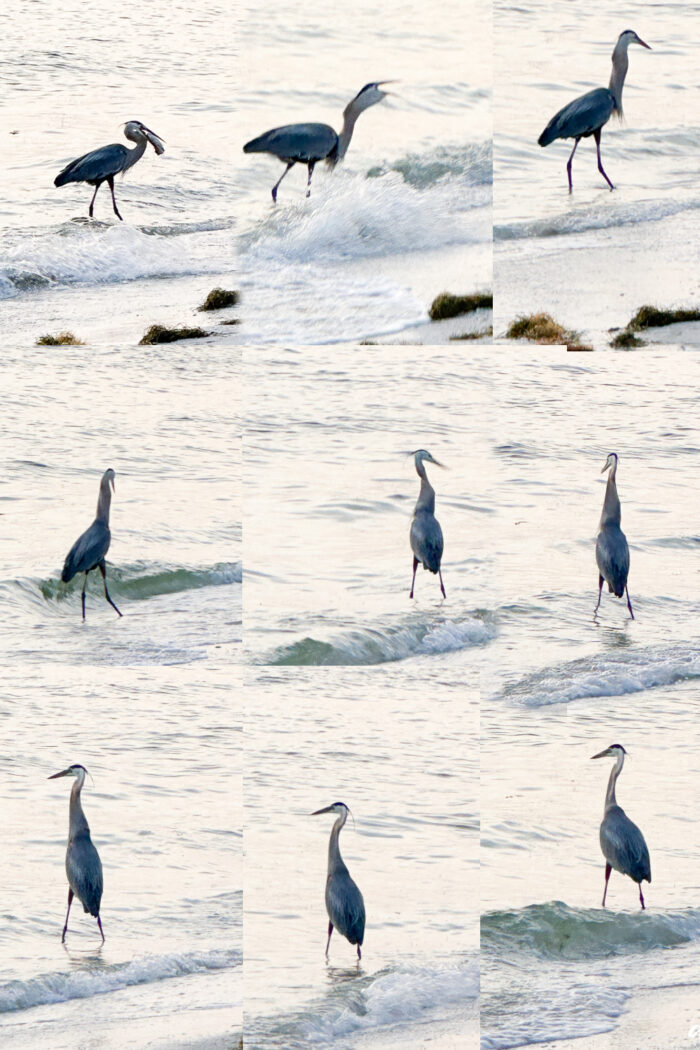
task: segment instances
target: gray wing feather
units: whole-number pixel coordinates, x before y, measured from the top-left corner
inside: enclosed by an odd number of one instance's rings
[[[361,892],[348,873],[337,874],[328,879],[326,887],[326,905],[329,917],[335,928],[353,944],[362,944],[364,939],[365,919],[365,909],[364,902]]]
[[[629,547],[625,536],[619,526],[611,524],[601,529],[598,534],[596,542],[596,560],[600,574],[608,584],[617,597],[622,597],[627,583],[630,563]]]
[[[410,544],[415,557],[431,572],[436,574],[440,568],[444,545],[442,532],[439,522],[432,514],[424,514],[418,513],[412,520],[410,531]]]
[[[130,151],[122,144],[116,143],[99,148],[90,152],[73,161],[63,169],[55,179],[54,184],[58,187],[71,182],[89,182],[102,181],[111,176],[117,175],[123,170]]]
[[[325,159],[337,150],[338,138],[336,132],[328,125],[316,123],[288,125],[273,129],[247,143],[243,148],[245,153],[268,152],[283,160],[307,163]]]
[[[103,874],[101,862],[96,849],[88,836],[80,836],[69,844],[66,856],[66,871],[70,887],[81,902],[85,911],[96,917],[99,913],[100,906],[103,889]]]
[[[614,99],[608,88],[597,88],[575,99],[560,110],[550,121],[538,139],[540,145],[545,146],[558,138],[576,138],[589,135],[609,121],[614,109]]]
[[[602,851],[607,861],[614,869],[638,882],[645,880],[651,882],[651,874],[649,853],[642,832],[626,815],[620,807],[613,807],[606,815],[600,827],[600,842]]]
[[[111,534],[108,526],[101,522],[96,520],[76,541],[66,557],[61,578],[63,582],[69,582],[78,572],[86,572],[96,567],[105,557],[111,543]]]

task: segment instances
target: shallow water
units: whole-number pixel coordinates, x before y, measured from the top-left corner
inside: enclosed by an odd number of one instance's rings
[[[490,416],[490,382],[484,350],[465,358],[456,348],[337,348],[330,363],[324,351],[255,350],[245,353],[247,379],[257,396],[249,403],[244,454],[249,522],[245,537],[246,590],[245,645],[253,662],[300,664],[373,664],[419,657],[426,663],[474,666],[474,651],[487,646],[496,634],[489,592],[490,563],[481,538],[494,513],[488,447],[483,434]],[[414,601],[410,599],[412,556],[407,533],[420,485],[409,451],[426,447],[447,469],[428,466],[428,475],[437,492],[436,512],[446,541],[442,570],[448,600],[442,600],[437,577],[418,569]]]
[[[151,1046],[172,1046],[174,1037],[230,1034],[231,1040],[241,1024],[242,989],[241,708],[231,703],[233,671],[201,675],[178,668],[160,668],[156,682],[151,669],[111,667],[107,676],[94,667],[44,666],[36,662],[5,683],[1,715],[12,736],[12,753],[3,759],[4,866],[0,890],[4,904],[0,935],[4,947],[0,981],[0,1029],[3,1047],[74,1046],[90,1028],[99,1047],[142,1046],[147,1031]],[[102,947],[95,922],[74,901],[65,946],[60,945],[67,886],[63,863],[68,822],[69,781],[45,779],[75,761],[85,764],[91,775],[83,789],[83,806],[103,864],[105,888],[101,911],[106,940]]]
[[[109,350],[58,347],[4,354],[3,371],[8,390],[0,431],[0,451],[7,468],[0,489],[2,541],[0,591],[4,628],[1,646],[5,664],[40,659],[65,663],[159,664],[230,660],[241,644],[241,517],[238,353],[222,358],[217,351],[164,348]],[[107,556],[108,587],[123,616],[120,620],[105,601],[98,572],[90,575],[84,625],[79,608],[83,576],[65,585],[59,581],[63,561],[72,544],[93,519],[101,475],[109,465],[117,472],[111,510],[112,543]],[[43,385],[37,390],[37,368]]]
[[[698,986],[700,953],[700,913],[697,908],[694,845],[687,802],[698,797],[697,681],[700,676],[697,641],[700,612],[695,584],[698,544],[695,502],[698,457],[693,400],[698,364],[696,353],[654,349],[634,358],[602,355],[543,359],[533,353],[520,355],[521,373],[508,372],[504,360],[493,378],[507,422],[497,444],[501,501],[494,534],[500,586],[499,631],[487,676],[482,677],[481,738],[482,784],[482,1043],[486,1048],[504,1048],[611,1031],[643,992],[677,985]],[[616,741],[630,752],[618,785],[618,801],[645,833],[651,855],[653,884],[643,886],[648,910],[640,914],[636,885],[614,871],[605,912],[600,907],[605,866],[597,838],[611,761],[589,762],[591,756]],[[606,593],[594,620],[597,586],[594,541],[606,480],[598,474],[610,450],[620,453],[617,481],[622,507],[622,524],[631,548],[630,589],[636,620],[631,620],[624,604]]]
[[[429,667],[418,678],[405,665],[395,664],[368,672],[362,668],[247,669],[248,717],[247,721],[245,947],[246,959],[245,1042],[252,1047],[340,1047],[412,1045],[435,1026],[459,1034],[463,1047],[478,1045],[478,701],[476,678],[448,677]],[[354,813],[339,836],[342,854],[365,899],[367,923],[360,965],[353,947],[334,931],[328,961],[323,959],[328,926],[324,903],[327,845],[334,814],[310,817],[312,811],[338,800],[344,801]]]
[[[624,326],[645,302],[671,306],[692,304],[697,298],[695,259],[700,220],[696,164],[698,136],[693,89],[695,79],[693,54],[687,43],[685,20],[700,13],[698,4],[662,3],[649,10],[625,3],[612,7],[597,0],[585,6],[553,5],[536,0],[516,7],[498,3],[495,8],[495,68],[499,70],[494,111],[494,168],[497,187],[494,204],[496,334],[504,331],[516,315],[546,310],[602,347],[609,340],[608,327]],[[566,162],[574,141],[558,140],[542,150],[536,140],[552,115],[571,100],[591,88],[608,85],[613,47],[621,31],[632,27],[654,50],[631,46],[623,99],[625,123],[610,121],[603,130],[601,144],[602,163],[616,188],[612,194],[597,170],[593,139],[581,140],[573,162],[573,195],[567,193]]]

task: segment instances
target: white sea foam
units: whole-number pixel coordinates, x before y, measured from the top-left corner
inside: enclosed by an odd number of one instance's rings
[[[200,952],[148,956],[126,963],[105,967],[94,966],[68,972],[47,973],[24,981],[14,980],[0,985],[0,1014],[75,999],[83,999],[137,985],[241,966],[241,953],[234,950],[218,949]]]
[[[502,697],[527,706],[537,707],[591,697],[612,696],[641,692],[700,677],[700,651],[698,647],[680,646],[672,648],[645,649],[635,648],[620,652],[600,654],[536,672],[507,686],[503,691]]]
[[[353,994],[352,1001],[326,1010],[320,1010],[315,1018],[306,1023],[306,1036],[311,1043],[332,1045],[337,1039],[373,1029],[414,1022],[430,1012],[443,1008],[476,1001],[479,994],[479,967],[475,964],[467,967],[449,967],[442,969],[418,967],[378,975],[357,994],[357,989]]]

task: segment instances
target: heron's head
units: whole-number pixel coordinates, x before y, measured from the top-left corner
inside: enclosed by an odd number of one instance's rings
[[[328,806],[313,812],[311,815],[318,815],[332,812],[347,819],[347,816],[350,812],[348,807],[342,802],[336,802]]]
[[[605,757],[613,757],[621,760],[628,754],[622,745],[618,744],[613,744],[599,753],[590,757],[593,759],[597,759]]]
[[[616,453],[609,453],[604,466],[600,472],[603,473],[612,468],[616,468],[618,461],[618,457]]]
[[[348,105],[345,112],[351,110],[354,114],[358,114],[384,99],[390,92],[382,90],[382,85],[395,82],[390,80],[378,82],[373,82],[366,84]]]
[[[77,779],[84,779],[87,773],[86,768],[82,765],[77,763],[70,766],[62,771],[52,775],[47,779],[55,779],[65,777],[73,777]]]
[[[415,464],[417,468],[421,462],[425,462],[433,464],[445,469],[447,469],[442,463],[438,461],[425,449],[419,449],[412,453],[414,457]]]
[[[623,45],[625,48],[633,43],[641,46],[647,49],[651,49],[650,45],[646,44],[633,30],[629,29],[622,32],[619,37],[617,46]]]
[[[124,131],[125,137],[131,141],[139,143],[145,138],[153,147],[157,155],[163,154],[165,150],[163,141],[152,131],[139,121],[129,121],[124,126]]]
[[[102,480],[102,485],[111,485],[113,491],[116,491],[115,486],[115,472],[112,468],[108,468],[103,475]]]

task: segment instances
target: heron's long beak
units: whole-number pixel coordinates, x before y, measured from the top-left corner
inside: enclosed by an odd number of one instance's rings
[[[70,768],[67,769],[52,775],[46,779],[54,779],[72,775],[72,772]]]
[[[610,467],[611,465],[609,461],[606,461],[606,462],[600,473],[602,474],[606,472]]]
[[[142,126],[148,140],[153,147],[157,155],[162,155],[165,151],[164,141],[152,131],[145,126]]]
[[[313,812],[309,815],[316,815],[323,814],[329,812],[334,812],[334,807],[335,806],[331,805]]]
[[[395,79],[391,79],[387,80],[376,82],[376,86],[379,88],[383,88],[383,85],[396,83],[399,82]],[[384,94],[387,95],[394,93],[389,91],[384,91]]]
[[[652,50],[651,46],[646,43],[640,38],[637,35],[637,42],[642,46],[647,49]]]
[[[608,756],[610,752],[609,753],[609,749],[606,749],[601,752],[593,756],[591,756],[591,759],[597,759]]]

